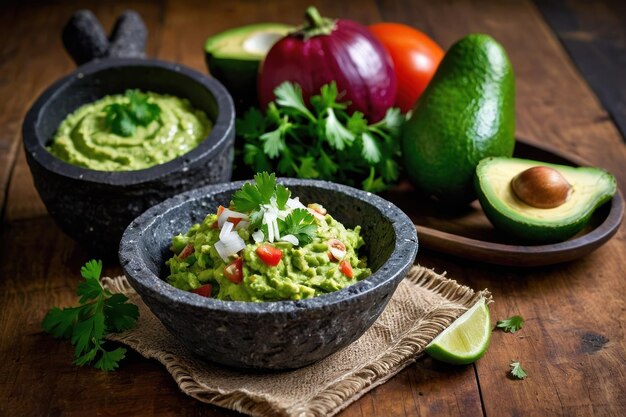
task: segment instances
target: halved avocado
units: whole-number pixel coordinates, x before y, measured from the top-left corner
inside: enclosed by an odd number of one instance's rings
[[[275,42],[283,37],[294,28],[288,25],[279,23],[259,23],[233,28],[209,37],[205,43],[205,58],[210,73],[221,82],[231,93],[236,102],[252,105],[256,102],[256,82],[259,65]]]
[[[481,160],[476,169],[475,186],[481,206],[488,218],[495,227],[522,240],[535,243],[547,243],[563,241],[573,236],[585,227],[596,208],[610,200],[616,191],[616,180],[611,174],[599,168],[587,167],[572,167],[516,158],[498,157],[492,157]],[[528,169],[537,166],[552,168],[558,171],[571,186],[571,191],[566,201],[557,207],[551,208],[537,208],[523,202],[515,193],[511,185],[513,178]]]

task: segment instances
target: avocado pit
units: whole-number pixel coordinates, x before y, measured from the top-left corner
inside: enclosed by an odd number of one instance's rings
[[[558,207],[565,203],[571,194],[572,186],[558,170],[544,166],[536,166],[528,169],[515,176],[511,181],[511,186],[516,196],[525,203],[533,207],[546,209]]]

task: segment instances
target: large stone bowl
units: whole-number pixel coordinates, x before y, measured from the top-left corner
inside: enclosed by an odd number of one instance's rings
[[[188,229],[220,205],[228,205],[232,195],[244,182],[238,182],[205,187],[178,195],[150,209],[131,223],[124,233],[119,250],[120,262],[130,283],[151,310],[174,336],[191,351],[207,360],[238,368],[289,369],[305,366],[326,357],[351,343],[361,336],[380,315],[415,259],[418,245],[415,228],[410,219],[395,205],[377,196],[349,187],[328,182],[309,180],[281,179],[283,183],[304,203],[318,202],[347,227],[361,226],[365,245],[363,251],[373,272],[370,277],[336,292],[305,300],[255,303],[215,300],[177,289],[166,282],[169,271],[165,263],[172,255],[169,248],[173,236]]]
[[[218,81],[181,65],[152,59],[128,58],[110,58],[90,62],[53,84],[37,99],[28,112],[23,123],[23,141],[26,155],[36,187],[48,211],[62,230],[85,246],[88,250],[101,256],[115,256],[123,230],[132,220],[150,207],[174,195],[199,186],[230,181],[232,170],[235,113],[232,98]],[[173,95],[188,99],[195,107],[204,111],[214,124],[213,129],[198,147],[171,161],[143,170],[120,172],[97,171],[71,165],[53,156],[47,149],[58,127],[65,117],[82,105],[96,101],[106,95],[124,93],[127,88]]]

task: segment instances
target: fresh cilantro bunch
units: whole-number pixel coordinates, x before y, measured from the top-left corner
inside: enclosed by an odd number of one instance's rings
[[[148,95],[143,93],[138,90],[128,90],[124,93],[129,100],[128,104],[114,103],[105,107],[105,122],[110,131],[119,136],[128,137],[132,135],[135,131],[137,126],[146,126],[155,120],[159,118],[161,110],[157,104],[148,102]]]
[[[245,183],[242,188],[233,195],[232,200],[235,211],[250,213],[250,228],[263,230],[265,236],[268,236],[268,224],[262,224],[265,213],[273,208],[277,211],[287,210],[287,203],[292,193],[285,186],[276,183],[276,175],[261,171],[254,176],[254,183]],[[306,209],[296,208],[283,219],[277,219],[277,225],[281,236],[292,234],[298,239],[300,246],[309,243],[316,237],[317,226],[314,218]]]
[[[351,185],[359,185],[369,192],[380,192],[398,180],[400,149],[398,139],[399,128],[404,119],[398,108],[389,109],[381,121],[369,125],[362,113],[357,111],[350,116],[346,110],[349,103],[341,102],[341,97],[334,82],[323,86],[319,94],[310,98],[311,109],[307,108],[299,85],[285,81],[275,89],[276,100],[268,105],[265,115],[255,108],[251,108],[236,124],[237,135],[244,140],[243,161],[255,171],[276,171],[284,175],[337,181]]]
[[[110,331],[117,332],[123,331],[133,327],[139,315],[137,306],[126,303],[129,299],[121,294],[112,294],[101,286],[99,281],[102,269],[102,261],[90,260],[81,269],[81,274],[85,281],[79,283],[76,291],[79,298],[79,306],[60,309],[56,307],[52,308],[45,317],[42,324],[44,330],[57,338],[68,338],[75,347],[75,357],[74,364],[81,366],[87,365],[95,360],[95,367],[104,371],[110,371],[116,369],[119,361],[125,357],[126,350],[120,347],[110,351],[103,348],[105,334]]]

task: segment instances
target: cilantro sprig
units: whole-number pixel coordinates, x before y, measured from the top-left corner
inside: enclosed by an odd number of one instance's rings
[[[137,306],[127,303],[128,298],[121,294],[112,294],[101,286],[100,277],[102,270],[102,261],[90,260],[81,269],[81,275],[85,281],[78,284],[76,293],[80,297],[78,306],[61,309],[54,307],[48,312],[42,323],[43,329],[54,337],[69,339],[75,347],[75,359],[73,363],[80,366],[84,366],[95,361],[94,367],[106,371],[111,371],[116,369],[120,360],[124,359],[126,349],[119,347],[113,350],[106,350],[104,344],[104,337],[107,332],[118,332],[127,330],[133,327],[139,315]]]
[[[279,221],[279,229],[282,235],[294,235],[298,240],[300,246],[305,245],[313,241],[316,236],[317,227],[314,216],[306,209],[299,208],[292,211],[283,221]]]
[[[138,90],[128,90],[124,93],[128,99],[128,103],[114,103],[109,105],[104,108],[105,116],[105,123],[111,132],[119,136],[128,137],[133,135],[137,126],[146,126],[160,117],[161,108],[156,104],[148,101],[148,95]]]
[[[322,87],[319,94],[310,98],[311,109],[306,106],[299,85],[285,81],[275,89],[276,100],[269,104],[265,114],[252,107],[236,124],[237,135],[243,139],[243,162],[255,171],[276,171],[283,175],[331,180],[359,186],[370,192],[378,192],[387,188],[399,178],[398,159],[400,155],[398,132],[404,118],[398,109],[389,109],[383,119],[370,125],[362,113],[357,111],[350,115],[347,111],[348,103],[342,102],[342,96],[333,82]]]
[[[527,377],[527,374],[522,367],[519,361],[512,361],[509,366],[510,366],[510,373],[512,377],[519,379],[523,379]]]
[[[506,332],[514,333],[522,328],[524,324],[524,318],[518,315],[515,315],[503,320],[499,320],[496,325],[496,329],[497,328],[501,329]]]

